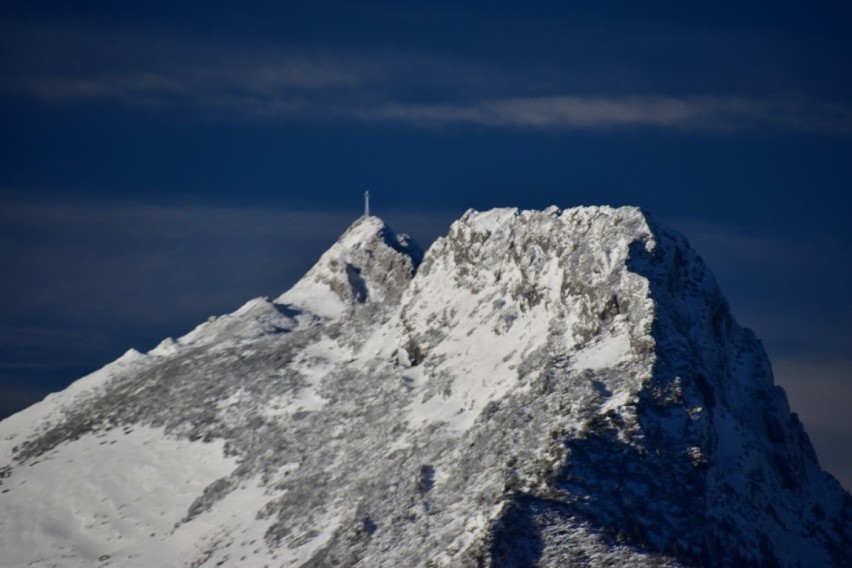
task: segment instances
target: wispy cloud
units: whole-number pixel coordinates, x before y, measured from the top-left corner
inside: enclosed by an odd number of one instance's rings
[[[804,130],[849,132],[852,128],[852,110],[840,106],[790,100],[764,100],[735,97],[677,97],[660,95],[615,97],[559,95],[529,98],[512,98],[437,105],[409,104],[392,104],[355,113],[361,118],[404,122],[427,126],[454,124],[473,124],[491,127],[509,127],[588,130],[627,127],[652,127],[688,130],[727,131],[770,127]]]
[[[558,95],[432,103],[393,100],[389,93],[366,81],[360,81],[352,74],[336,73],[332,64],[317,69],[312,62],[290,62],[277,67],[272,64],[232,73],[222,70],[178,77],[148,73],[71,78],[61,77],[26,78],[9,87],[45,100],[74,99],[108,99],[132,106],[179,106],[200,105],[208,111],[224,111],[235,117],[283,120],[352,120],[365,122],[396,123],[428,128],[472,125],[481,127],[562,130],[592,130],[645,127],[690,131],[725,132],[771,129],[845,133],[852,132],[852,109],[840,105],[796,99],[758,99],[711,96],[679,97],[663,95],[591,96]]]
[[[308,120],[339,120],[402,124],[426,128],[470,126],[510,129],[589,130],[635,128],[640,127],[689,131],[735,131],[763,129],[852,133],[852,107],[799,97],[765,98],[732,94],[689,95],[646,92],[632,94],[580,93],[559,82],[560,68],[526,70],[518,66],[498,69],[483,61],[472,61],[404,51],[321,51],[291,47],[248,47],[164,38],[88,32],[77,30],[8,29],[4,47],[10,52],[20,51],[23,62],[11,65],[0,76],[0,91],[38,98],[46,102],[104,100],[134,107],[191,109],[194,116],[219,119]]]
[[[244,97],[259,96],[278,97],[292,91],[334,89],[363,84],[368,81],[361,75],[366,65],[349,64],[344,60],[331,60],[320,57],[308,58],[278,56],[262,62],[234,61],[185,63],[173,69],[133,70],[121,72],[99,72],[75,74],[39,74],[6,81],[5,88],[47,99],[80,98],[111,98],[130,101],[135,97],[180,96],[213,103],[226,93]]]

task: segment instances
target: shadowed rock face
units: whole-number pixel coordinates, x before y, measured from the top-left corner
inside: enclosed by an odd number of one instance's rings
[[[691,566],[773,565],[848,566],[852,557],[852,501],[833,478],[821,470],[806,435],[773,377],[760,341],[736,324],[711,274],[682,237],[659,226],[639,209],[595,207],[537,212],[508,209],[467,213],[424,254],[373,216],[359,219],[294,288],[273,302],[258,299],[146,354],[132,354],[41,404],[0,424],[0,468],[10,492],[0,494],[0,506],[34,498],[50,499],[49,487],[9,483],[94,437],[150,429],[189,445],[220,443],[234,465],[175,513],[172,532],[125,536],[121,547],[107,541],[88,549],[70,537],[48,557],[60,565],[86,565],[87,558],[144,559],[153,547],[166,547],[184,565],[427,566],[571,566],[576,565]],[[235,504],[250,514],[236,519]]]

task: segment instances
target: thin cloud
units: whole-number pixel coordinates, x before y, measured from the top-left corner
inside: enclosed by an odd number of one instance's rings
[[[78,76],[51,75],[26,77],[6,82],[5,88],[45,99],[65,99],[108,98],[131,103],[134,96],[181,96],[197,100],[214,102],[218,96],[231,92],[247,98],[251,96],[265,96],[278,97],[292,90],[318,90],[358,85],[365,82],[356,66],[333,60],[279,57],[272,60],[260,63],[223,62],[219,65],[208,63],[171,70],[134,71],[118,73],[97,73]]]
[[[840,105],[817,104],[804,101],[778,101],[728,97],[627,96],[623,97],[561,95],[531,98],[516,98],[480,101],[466,104],[423,105],[417,104],[394,104],[355,113],[360,118],[366,120],[398,121],[423,126],[441,126],[459,124],[472,124],[486,127],[579,130],[593,130],[632,127],[649,127],[709,131],[736,131],[771,127],[796,130],[852,132],[852,111]]]
[[[151,106],[155,104],[177,106],[200,105],[208,110],[225,111],[235,117],[292,120],[353,120],[365,122],[398,123],[416,127],[435,128],[470,125],[481,127],[562,130],[608,130],[622,128],[648,127],[688,131],[731,132],[771,128],[786,130],[845,133],[852,132],[852,110],[841,105],[798,100],[765,100],[736,97],[677,97],[662,95],[611,97],[562,95],[552,96],[479,100],[457,103],[426,103],[398,101],[372,102],[389,97],[378,86],[351,73],[337,72],[333,63],[327,63],[324,68],[309,61],[282,63],[280,67],[269,64],[237,70],[205,70],[178,76],[143,73],[76,78],[46,77],[22,79],[11,88],[45,100],[77,99],[108,99],[131,106]]]
[[[67,26],[48,26],[0,20],[0,52],[17,54],[15,58],[7,61],[0,72],[0,92],[37,98],[49,103],[60,102],[110,101],[129,106],[195,108],[201,111],[225,111],[245,117],[273,112],[279,116],[295,113],[293,106],[284,104],[288,100],[314,101],[328,94],[336,96],[373,90],[389,77],[396,77],[394,58],[305,51],[295,47],[239,46],[157,35],[144,35]],[[258,101],[264,101],[268,108],[260,108]]]
[[[217,120],[344,121],[401,124],[417,128],[467,127],[590,131],[632,128],[652,128],[685,131],[730,132],[765,129],[852,133],[852,110],[848,106],[803,98],[765,98],[731,95],[682,96],[663,93],[619,94],[573,92],[558,80],[564,70],[535,68],[534,72],[519,68],[495,69],[486,63],[436,57],[414,52],[311,51],[292,46],[267,48],[223,45],[163,37],[145,37],[82,30],[6,27],[7,36],[0,43],[10,53],[20,53],[20,60],[0,74],[0,92],[29,96],[48,102],[105,100],[136,108],[189,110],[188,116]]]

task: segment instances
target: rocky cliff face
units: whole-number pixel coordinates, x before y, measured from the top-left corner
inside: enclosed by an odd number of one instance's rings
[[[806,435],[773,378],[760,341],[736,324],[711,274],[682,237],[656,225],[641,209],[600,207],[564,210],[468,212],[424,254],[373,216],[359,219],[296,286],[274,301],[256,300],[144,355],[134,352],[33,407],[0,423],[0,509],[0,554],[13,565],[372,566],[770,565],[847,566],[852,560],[852,498],[819,466]]]

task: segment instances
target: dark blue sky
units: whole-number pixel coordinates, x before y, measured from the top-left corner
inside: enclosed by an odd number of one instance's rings
[[[852,486],[852,420],[852,301],[849,296],[852,198],[852,10],[841,3],[601,3],[207,2],[181,6],[160,2],[7,2],[0,7],[0,248],[0,416],[22,406],[119,356],[126,348],[149,349],[165,336],[179,336],[210,315],[229,312],[254,295],[277,295],[289,286],[358,214],[362,190],[371,190],[375,213],[427,244],[467,208],[571,206],[581,204],[636,204],[686,234],[714,270],[739,320],[763,337],[781,383],[814,439],[824,466]]]

